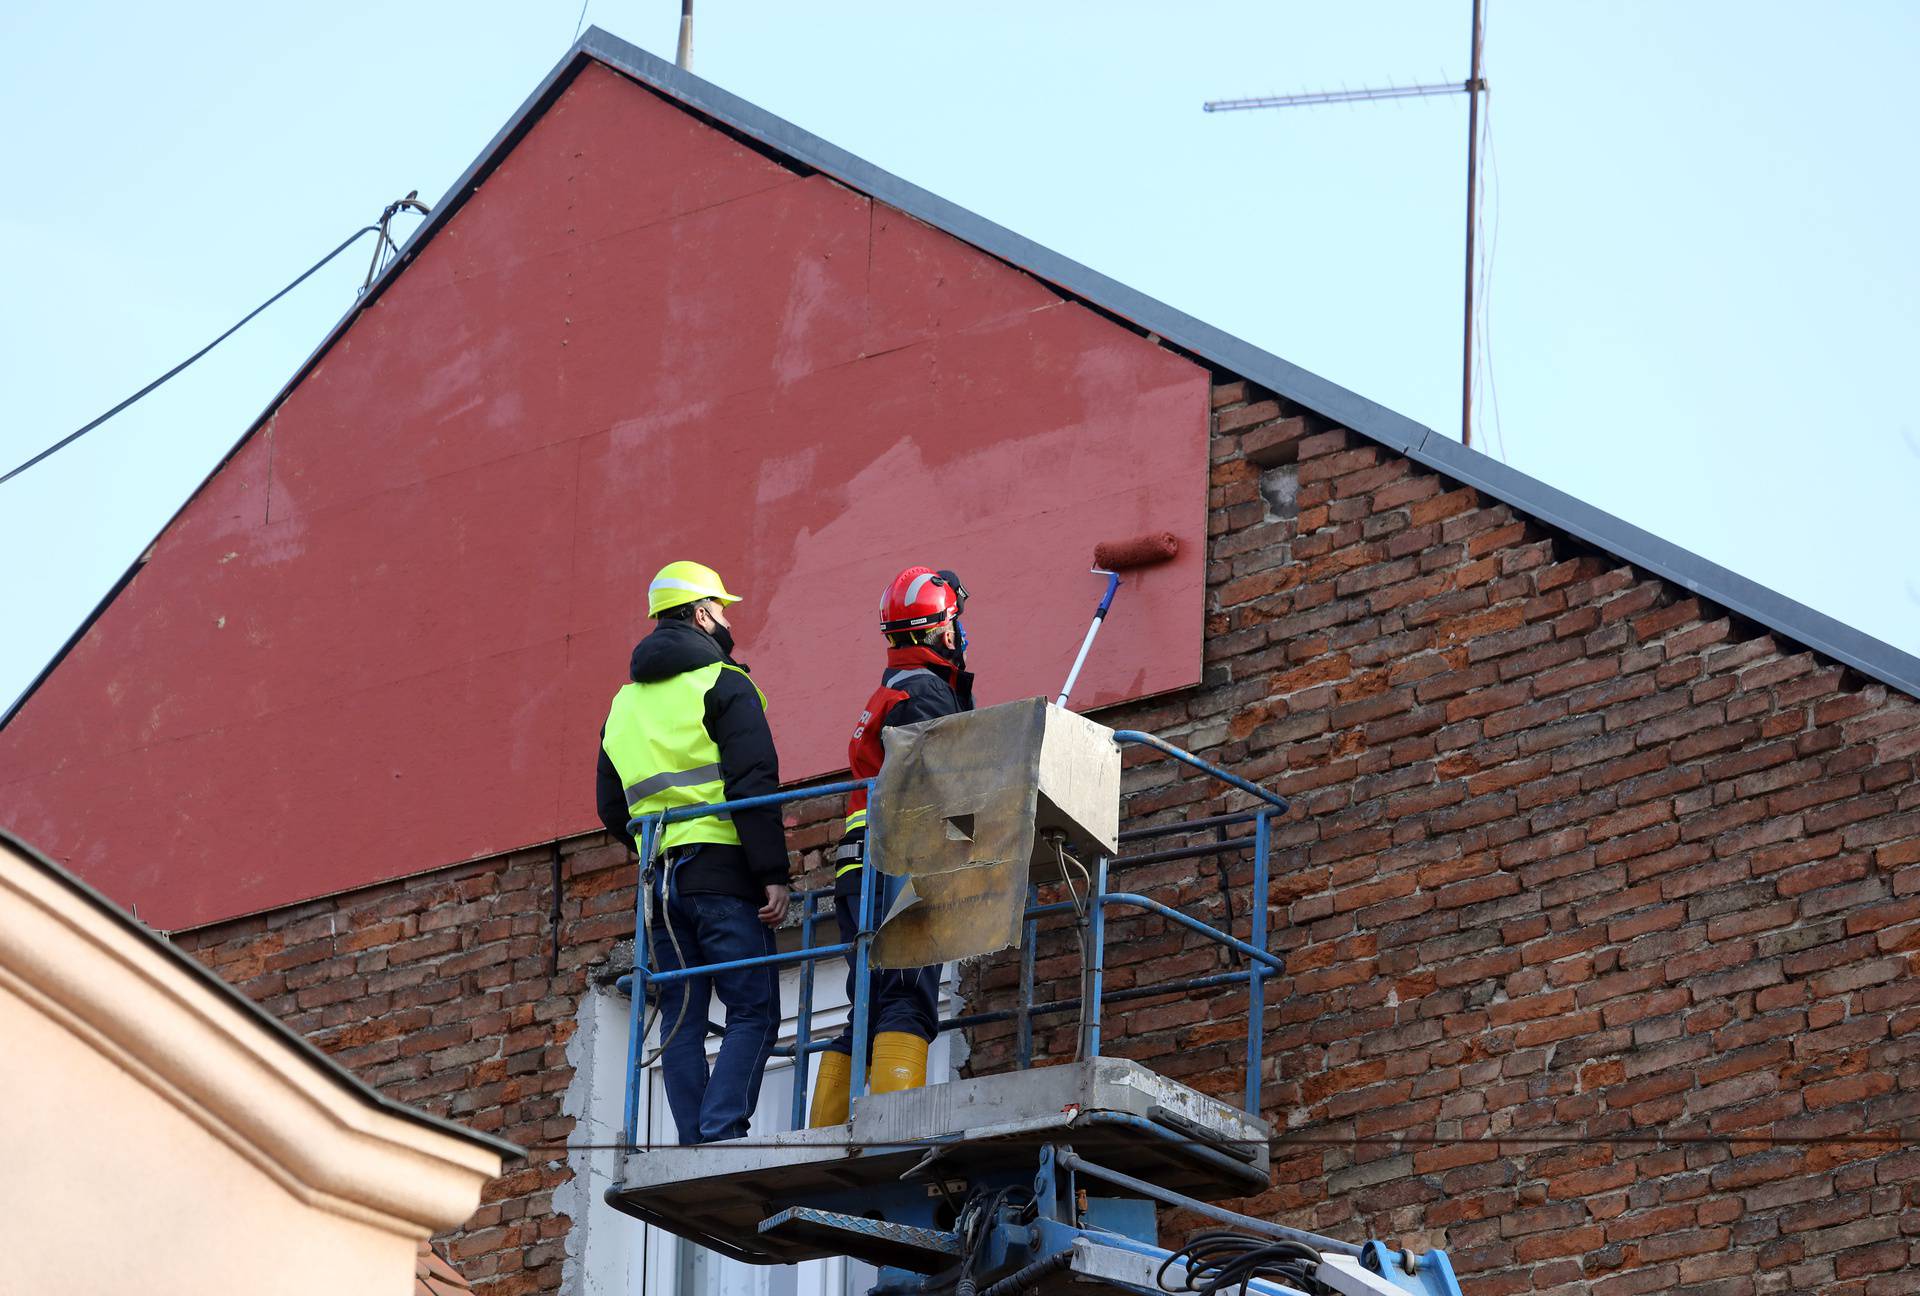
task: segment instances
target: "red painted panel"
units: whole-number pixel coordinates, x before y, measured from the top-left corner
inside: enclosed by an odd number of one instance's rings
[[[876,205],[873,215],[866,352],[876,354],[944,333],[958,332],[1057,303],[1061,299],[1045,284],[1024,274],[1010,273],[997,261],[898,211]]]
[[[591,829],[594,739],[643,618],[646,581],[663,562],[689,556],[716,564],[747,600],[736,612],[742,651],[765,687],[788,778],[831,774],[880,663],[873,607],[888,576],[912,561],[955,566],[977,595],[968,615],[984,701],[1057,691],[1101,588],[1085,571],[1097,540],[1170,529],[1186,543],[1179,561],[1128,581],[1075,698],[1086,707],[1197,683],[1201,664],[1208,374],[999,262],[819,176],[801,178],[609,72],[588,72],[169,529],[148,565],[0,736],[0,817],[162,926],[209,921]]]
[[[485,180],[489,202],[513,207],[538,206],[538,221],[473,223],[437,236],[409,276],[431,265],[425,277],[435,282],[488,274],[680,216],[716,207],[753,193],[799,180],[798,173],[708,127],[702,121],[614,72],[596,65],[583,70],[530,136]]]
[[[290,401],[275,430],[272,515],[307,512],[625,420],[704,404],[728,392],[780,383],[858,358],[865,319],[867,200],[817,177],[479,276],[383,299]],[[532,222],[542,217],[535,195],[508,218]],[[377,457],[342,455],[342,443],[379,445]]]
[[[194,507],[167,528],[156,545],[156,552],[243,535],[266,522],[270,438],[258,435],[247,440],[195,498]]]
[[[73,709],[66,745],[110,753],[174,742],[210,730],[242,728],[276,712],[331,698],[350,698],[374,683],[431,673],[563,637],[569,614],[564,573],[573,546],[572,495],[577,474],[577,447],[569,441],[311,517],[297,517],[158,555],[112,609],[114,634],[88,636],[88,646],[117,638],[137,647],[135,660],[105,663],[113,682],[104,707]],[[41,719],[31,705],[14,724]]]
[[[531,842],[553,835],[552,769],[560,762],[559,700],[566,648],[558,641],[416,678],[397,680],[260,718],[239,732],[211,730],[171,743],[92,758],[80,777],[42,776],[3,786],[9,826],[29,840],[56,842],[62,861],[158,926],[171,927],[267,908],[417,870],[422,859],[450,862],[492,854],[502,825],[511,824]],[[474,759],[464,749],[486,735],[486,758]]]

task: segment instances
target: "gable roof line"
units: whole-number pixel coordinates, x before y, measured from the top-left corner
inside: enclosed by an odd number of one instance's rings
[[[1563,492],[1255,345],[1187,314],[884,170],[595,26],[577,46],[588,55],[737,131],[945,232],[1210,362],[1395,451],[1633,564],[1893,687],[1920,698],[1920,659],[1836,619]]]
[[[155,542],[270,417],[366,307],[373,303],[490,174],[585,66],[596,61],[761,146],[927,223],[1163,340],[1459,482],[1473,487],[1548,525],[1657,575],[1809,648],[1919,698],[1920,659],[1444,436],[1433,429],[1110,278],[860,158],[596,26],[580,37],[459,177],[364,294],[344,314],[49,662],[0,718],[3,729],[142,567]]]
[[[1920,659],[1499,462],[1409,418],[1129,287],[894,175],[596,27],[580,43],[587,54],[755,140],[1043,279],[1215,365],[1559,529],[1911,695],[1920,696]]]

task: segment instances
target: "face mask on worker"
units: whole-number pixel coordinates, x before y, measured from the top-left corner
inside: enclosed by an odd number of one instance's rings
[[[952,645],[937,641],[932,645],[937,652],[951,662],[957,670],[964,670],[968,640],[961,617],[969,597],[968,592],[954,571],[943,569],[938,573],[939,578],[954,591],[956,605],[954,618],[952,622]]]
[[[703,609],[707,624],[703,627],[705,631],[716,643],[725,655],[731,657],[735,643],[730,627],[724,624],[713,613],[711,608]]]
[[[927,646],[950,663],[957,669],[965,669],[966,636],[960,623],[957,618],[952,624],[952,640],[950,644],[945,634],[939,634],[927,640]]]

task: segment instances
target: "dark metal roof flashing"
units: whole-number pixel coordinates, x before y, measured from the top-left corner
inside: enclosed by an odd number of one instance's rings
[[[588,28],[400,248],[400,252],[319,345],[194,493],[259,429],[366,306],[370,305],[472,194],[586,65],[597,61],[781,160],[817,171],[943,231],[1222,371],[1234,374],[1535,518],[1877,680],[1920,698],[1920,659],[1494,460],[1383,406],[1160,302],[894,175],[598,27]],[[145,561],[145,552],[0,720],[3,728]]]

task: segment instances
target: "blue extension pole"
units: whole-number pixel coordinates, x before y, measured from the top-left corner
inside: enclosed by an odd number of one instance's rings
[[[1055,701],[1057,707],[1065,708],[1069,694],[1075,684],[1097,634],[1110,608],[1121,579],[1117,572],[1094,568],[1093,574],[1107,576],[1107,584],[1088,631],[1078,652],[1062,690]]]
[[[1256,1116],[1260,1113],[1260,1088],[1264,1033],[1263,963],[1257,959],[1249,959],[1249,1012],[1245,1111]],[[1264,951],[1267,945],[1268,885],[1271,811],[1262,811],[1256,819],[1250,944]],[[1223,858],[1218,864],[1225,873],[1226,862]]]
[[[798,996],[796,1034],[794,1056],[794,1083],[790,1128],[799,1129],[806,1127],[806,1094],[809,1065],[810,1028],[815,960],[809,956],[801,964],[801,978]],[[802,952],[811,951],[817,899],[813,890],[803,893],[802,932]]]
[[[1089,1003],[1082,1006],[1089,1019],[1087,1058],[1099,1057],[1101,1046],[1101,1024],[1103,1009],[1106,898],[1109,859],[1102,853],[1096,864],[1093,893],[1088,902],[1091,908],[1089,942],[1091,946],[1089,957],[1092,963],[1088,997]]]
[[[873,782],[869,779],[869,819],[865,840],[859,904],[858,927],[853,954],[854,994],[850,1010],[853,1014],[851,1069],[849,1084],[849,1102],[864,1095],[867,1080],[869,1039],[868,1020],[870,949],[875,925],[875,897],[878,860],[878,820],[871,812]]]

